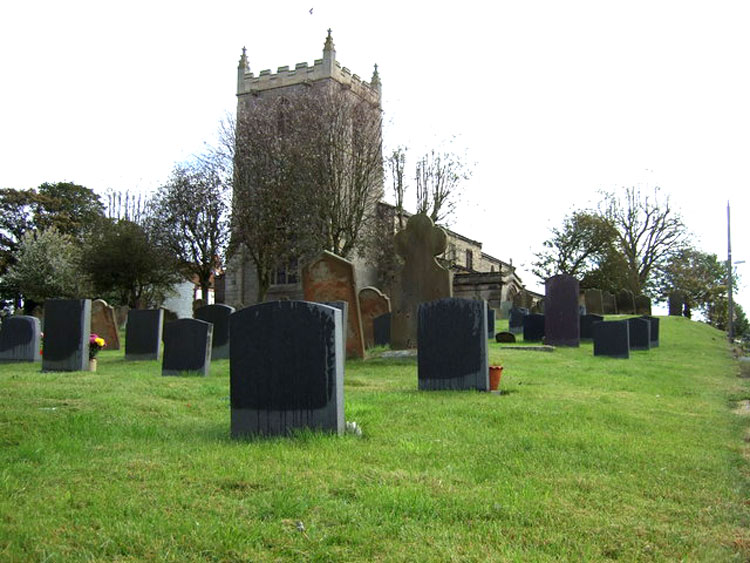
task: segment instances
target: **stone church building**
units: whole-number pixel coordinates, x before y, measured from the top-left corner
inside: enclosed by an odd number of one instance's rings
[[[338,62],[330,30],[324,44],[322,56],[311,65],[305,62],[297,63],[293,70],[287,66],[279,67],[275,74],[263,69],[257,76],[251,72],[245,48],[239,61],[237,80],[238,122],[250,97],[277,100],[295,90],[328,83],[335,83],[348,90],[350,94],[380,106],[381,84],[376,64],[370,82],[365,81]],[[490,306],[499,310],[502,302],[516,301],[518,295],[525,291],[511,263],[506,263],[483,252],[482,244],[445,228],[448,235],[448,249],[439,259],[454,271],[454,296],[459,297],[487,299]],[[254,304],[257,297],[258,277],[251,259],[240,249],[228,262],[224,282],[224,302],[239,309]],[[267,301],[282,299],[302,299],[301,264],[279,265],[273,276],[266,297]],[[378,285],[379,276],[378,267],[363,257],[355,255],[351,260],[354,265],[358,288]],[[375,212],[393,217],[394,207],[382,201]]]

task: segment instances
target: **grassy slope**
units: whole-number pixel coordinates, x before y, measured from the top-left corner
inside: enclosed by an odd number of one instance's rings
[[[491,344],[491,361],[505,365],[501,394],[416,392],[416,360],[380,359],[346,364],[346,420],[356,420],[365,429],[363,439],[307,433],[291,438],[238,443],[229,439],[228,361],[214,362],[211,377],[161,377],[157,362],[125,363],[120,352],[102,352],[97,373],[41,374],[38,366],[0,364],[0,559],[240,560],[470,560],[635,559],[746,560],[750,557],[748,490],[750,474],[743,452],[743,435],[749,420],[731,413],[730,402],[750,396],[720,333],[702,324],[672,318],[662,320],[661,348],[634,353],[630,361],[593,358],[591,345],[548,353],[503,350]]]

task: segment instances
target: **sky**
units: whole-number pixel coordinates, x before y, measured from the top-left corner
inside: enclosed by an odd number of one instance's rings
[[[331,28],[338,62],[368,81],[377,63],[383,89],[385,152],[400,145],[408,148],[407,172],[412,176],[415,159],[432,148],[448,148],[463,156],[474,172],[465,186],[450,228],[482,243],[485,252],[513,264],[531,289],[544,290],[530,270],[534,252],[571,210],[594,206],[602,193],[632,185],[650,193],[657,186],[682,216],[697,248],[727,258],[727,202],[731,203],[733,257],[741,277],[736,300],[750,309],[750,165],[750,3],[743,1],[531,1],[397,2],[307,1],[255,2],[132,1],[128,3],[42,0],[4,4],[0,30],[0,187],[24,189],[46,182],[73,181],[105,194],[108,189],[149,193],[165,182],[174,166],[216,142],[220,120],[235,112],[237,65],[244,46],[253,72],[320,59],[327,30]]]

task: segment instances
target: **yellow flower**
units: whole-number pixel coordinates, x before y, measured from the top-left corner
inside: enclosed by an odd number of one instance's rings
[[[100,347],[104,347],[105,346],[105,342],[103,338],[100,337],[95,339],[95,343]]]

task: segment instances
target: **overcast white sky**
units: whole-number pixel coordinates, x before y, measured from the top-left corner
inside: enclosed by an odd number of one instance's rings
[[[750,223],[747,216],[750,184],[750,3],[745,1],[606,1],[380,2],[324,1],[247,2],[135,1],[124,4],[70,0],[5,3],[0,21],[0,187],[29,188],[47,181],[74,181],[103,193],[109,189],[149,192],[165,180],[173,167],[215,140],[219,119],[235,110],[236,70],[242,47],[246,45],[252,72],[320,59],[327,28],[332,28],[339,62],[368,81],[377,62],[383,86],[386,149],[405,144],[413,157],[456,136],[452,147],[475,164],[451,228],[482,243],[486,252],[518,266],[524,281],[533,288],[538,282],[525,268],[551,228],[573,209],[597,202],[597,190],[639,185],[646,190],[659,185],[681,211],[700,248],[726,258],[726,203],[732,201],[733,259],[749,261],[737,268],[750,281]],[[750,309],[750,295],[743,281],[738,301]]]

